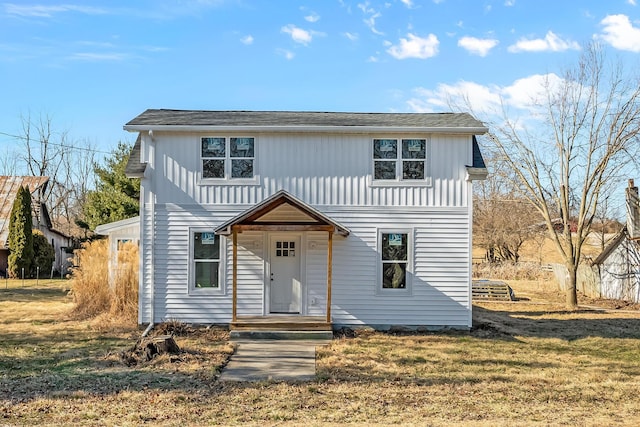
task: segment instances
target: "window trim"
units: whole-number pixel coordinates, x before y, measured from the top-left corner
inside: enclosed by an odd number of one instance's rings
[[[412,295],[412,277],[414,273],[414,252],[415,244],[414,237],[415,233],[413,228],[378,228],[377,233],[376,251],[377,261],[376,294],[379,296],[408,296]],[[384,288],[382,277],[383,270],[382,249],[382,234],[407,234],[407,256],[406,267],[405,288]]]
[[[214,233],[214,227],[188,227],[189,239],[188,271],[187,286],[189,295],[200,295],[204,294],[215,295],[226,295],[226,239],[223,239],[222,236],[216,235],[216,238],[219,239],[219,264],[218,268],[219,288],[198,288],[195,286],[196,262],[194,255],[195,249],[195,233],[208,232]]]
[[[385,135],[381,136],[376,136],[371,138],[369,144],[369,155],[371,172],[369,176],[369,186],[374,187],[405,186],[408,187],[424,187],[432,185],[431,168],[431,138],[429,135],[407,136],[390,136]],[[412,159],[404,159],[402,155],[402,146],[403,140],[409,140],[411,139],[419,139],[425,141],[424,178],[419,180],[409,179],[403,179],[403,161],[412,161]],[[392,162],[388,159],[374,159],[374,140],[391,139],[397,141],[395,162],[396,176],[394,179],[375,179],[375,160]]]
[[[198,135],[198,154],[199,162],[198,183],[202,185],[208,185],[212,184],[221,185],[259,185],[260,182],[257,165],[258,151],[258,137],[254,135],[219,135],[221,134],[211,135]],[[225,157],[203,157],[202,152],[202,140],[205,138],[223,138],[225,142]],[[254,144],[253,151],[253,158],[245,157],[235,157],[231,156],[231,138],[252,138]],[[236,178],[232,177],[232,166],[233,160],[246,160],[252,158],[253,166],[253,176],[250,178]],[[208,159],[224,161],[224,177],[219,178],[211,177],[204,177],[204,173],[203,162]]]

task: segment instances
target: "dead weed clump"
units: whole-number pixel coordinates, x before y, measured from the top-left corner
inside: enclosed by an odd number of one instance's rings
[[[118,248],[118,258],[117,267],[110,266],[108,240],[99,240],[84,244],[78,252],[78,258],[79,266],[74,269],[70,276],[71,293],[75,305],[72,313],[80,318],[89,318],[103,315],[120,322],[129,323],[137,321],[138,292],[138,247],[133,243],[126,243]]]
[[[503,280],[554,280],[555,277],[552,271],[544,270],[540,264],[529,262],[521,262],[517,263],[509,262],[499,262],[495,263],[486,263],[474,264],[472,273],[474,278],[489,278]]]

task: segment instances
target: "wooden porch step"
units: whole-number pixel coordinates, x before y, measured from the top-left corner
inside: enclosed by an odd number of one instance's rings
[[[279,329],[275,330],[271,329],[247,329],[232,329],[230,332],[230,338],[233,340],[292,340],[305,341],[312,340],[325,341],[333,339],[333,332],[330,330],[287,330]]]
[[[326,317],[316,316],[302,316],[293,315],[289,316],[246,316],[238,317],[235,321],[231,322],[231,330],[273,330],[296,331],[332,331],[332,324],[326,320]]]
[[[513,291],[506,283],[501,281],[481,280],[474,280],[472,283],[472,300],[499,300],[512,301],[515,299]]]

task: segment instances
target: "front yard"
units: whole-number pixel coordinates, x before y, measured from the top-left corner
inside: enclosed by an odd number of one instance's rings
[[[15,285],[0,289],[0,425],[201,425],[205,424],[280,425],[390,424],[419,425],[634,425],[640,424],[640,311],[602,311],[591,309],[567,313],[556,301],[557,295],[528,283],[516,288],[516,295],[526,295],[526,300],[513,303],[484,303],[474,306],[475,329],[470,333],[457,332],[399,336],[377,333],[361,333],[351,338],[337,338],[329,345],[318,349],[317,381],[297,384],[276,383],[236,384],[219,383],[215,378],[233,350],[226,332],[214,328],[196,330],[175,325],[166,326],[185,330],[175,338],[184,352],[177,357],[164,356],[129,367],[122,363],[120,353],[132,347],[142,331],[102,319],[98,322],[70,318],[71,301],[58,283],[25,286]]]

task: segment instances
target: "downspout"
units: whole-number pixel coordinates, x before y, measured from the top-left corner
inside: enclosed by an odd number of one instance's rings
[[[152,330],[154,326],[154,322],[152,320],[148,325],[147,327],[142,334],[141,337],[142,338],[146,337],[151,330]]]
[[[151,178],[149,184],[151,197],[149,205],[151,226],[150,235],[151,233],[150,252],[148,267],[151,281],[149,291],[149,298],[150,304],[149,309],[150,319],[147,327],[140,337],[144,338],[153,329],[155,318],[155,278],[154,273],[155,235],[156,226],[155,225],[155,210],[156,196],[155,181]],[[155,145],[152,132],[150,130],[148,139],[149,143],[149,153],[150,167],[155,169]],[[143,216],[141,219],[141,224],[145,223]],[[141,225],[141,231],[144,229]]]

